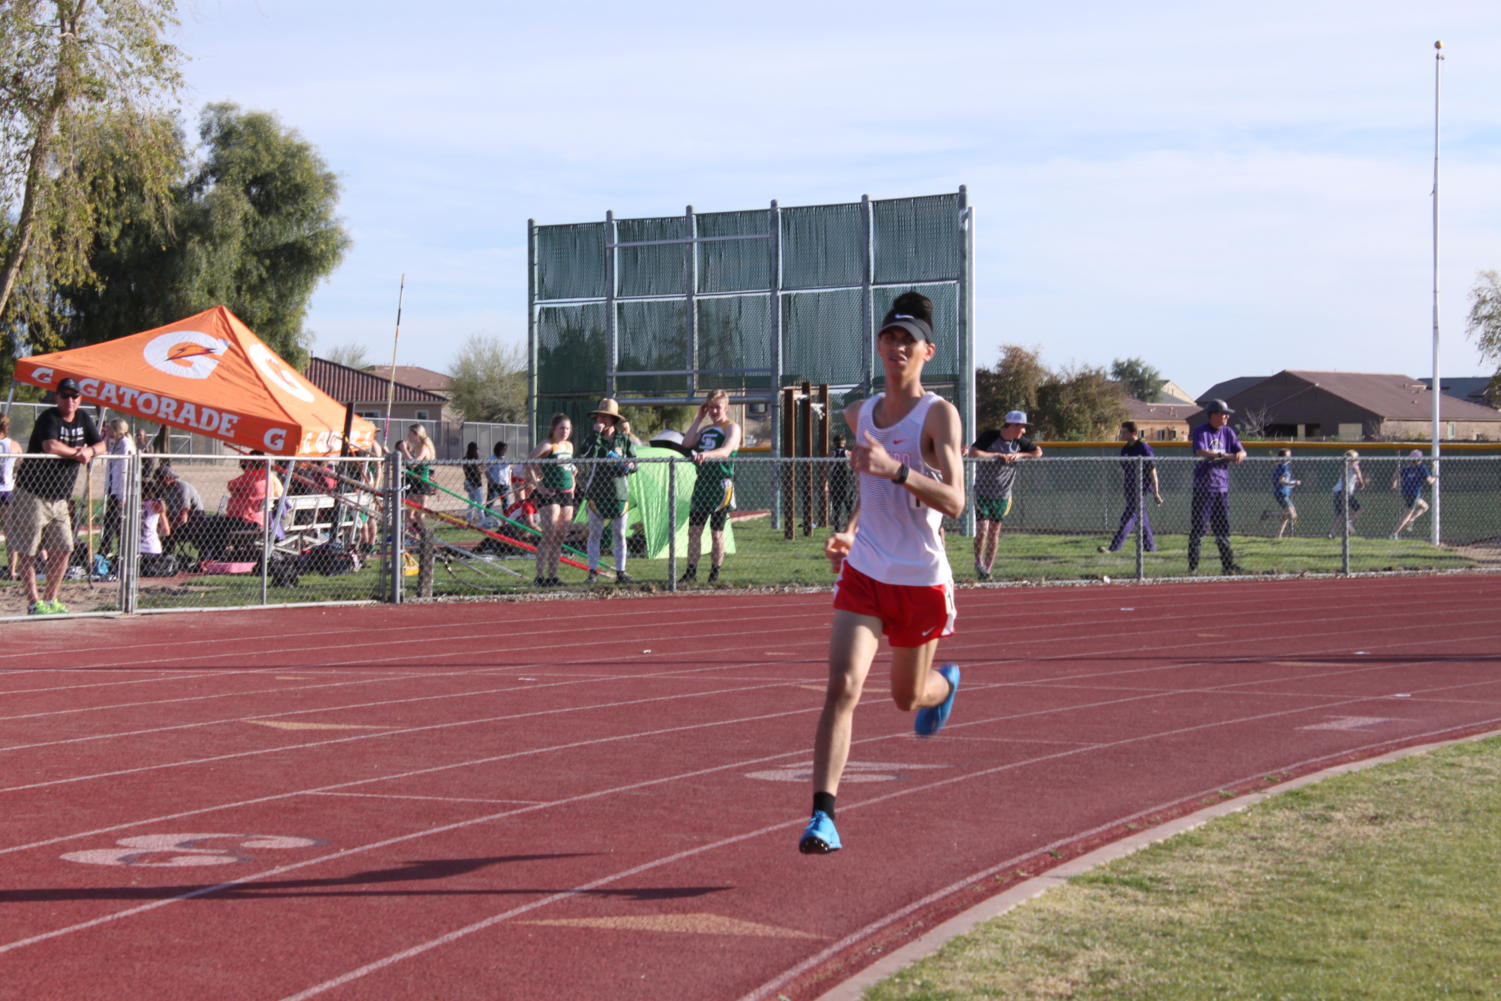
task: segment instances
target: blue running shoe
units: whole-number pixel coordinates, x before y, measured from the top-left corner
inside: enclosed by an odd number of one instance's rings
[[[948,681],[950,688],[947,698],[937,706],[922,708],[917,713],[914,722],[915,733],[920,737],[930,737],[937,734],[947,722],[952,711],[960,678],[959,666],[951,663],[939,668],[938,673]]]
[[[799,851],[804,854],[825,854],[840,850],[842,846],[833,820],[823,810],[815,810],[799,842]]]

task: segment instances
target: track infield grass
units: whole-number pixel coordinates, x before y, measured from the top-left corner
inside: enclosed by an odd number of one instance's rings
[[[960,999],[1024,999],[1032,1001],[1198,1001],[1205,998],[1392,1001],[1501,998],[1501,736],[1443,747],[1283,793],[1091,871],[982,925],[865,993],[867,1001],[956,1001]]]

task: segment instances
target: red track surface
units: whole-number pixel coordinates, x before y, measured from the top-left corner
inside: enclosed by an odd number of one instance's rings
[[[860,712],[839,815],[846,850],[826,858],[797,855],[829,617],[827,596],[704,595],[630,600],[283,610],[8,624],[0,657],[0,997],[23,999],[627,999],[809,998],[945,917],[1060,859],[1233,791],[1399,747],[1501,728],[1501,577],[1442,577],[962,591],[958,632],[941,651],[965,667],[954,719],[938,739],[920,742],[884,695],[884,664],[879,661]]]

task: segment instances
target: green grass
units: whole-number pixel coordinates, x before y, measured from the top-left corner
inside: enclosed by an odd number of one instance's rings
[[[953,1001],[984,998],[1035,1001],[1200,1001],[1208,998],[1355,1001],[1413,1001],[1417,999],[1496,999],[1501,992],[1501,737],[1446,747],[1285,793],[1088,873],[983,925],[865,993],[866,1001]]]
[[[828,532],[820,527],[806,537],[798,530],[790,540],[765,517],[735,522],[736,551],[726,559],[721,586],[730,588],[827,587],[834,580],[822,550]],[[1034,582],[1133,578],[1136,560],[1130,543],[1121,553],[1100,554],[1095,549],[1109,540],[1107,536],[1002,531],[992,580]],[[530,592],[536,569],[531,555],[469,560],[450,556],[434,565],[433,596],[503,595]],[[1278,540],[1257,536],[1235,536],[1233,542],[1238,563],[1257,574],[1335,573],[1341,570],[1341,540],[1300,537]],[[214,607],[261,603],[259,577],[244,576],[199,576],[184,582],[141,581],[141,608]],[[1458,553],[1411,537],[1399,540],[1352,538],[1350,568],[1354,573],[1464,569],[1476,563]],[[270,588],[270,603],[383,599],[377,560],[358,573],[331,577],[305,573],[295,588]],[[1186,575],[1186,538],[1180,534],[1158,535],[1159,552],[1145,557],[1145,575],[1151,579]],[[960,583],[974,581],[972,539],[949,532],[945,538],[951,564]],[[667,560],[635,560],[629,566],[641,589],[663,589],[667,581]],[[444,526],[435,533],[440,542],[461,546],[472,545],[478,536],[464,529]],[[1211,539],[1205,539],[1200,573],[1218,573],[1218,555]],[[585,571],[563,565],[559,573],[566,586],[584,587]],[[417,595],[417,577],[405,577],[408,595]]]

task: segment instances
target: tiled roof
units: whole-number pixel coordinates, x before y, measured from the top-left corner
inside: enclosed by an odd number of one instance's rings
[[[1406,419],[1432,417],[1432,396],[1428,386],[1420,380],[1399,374],[1358,373],[1288,370],[1287,374],[1311,384],[1360,408],[1387,419]],[[1447,421],[1501,421],[1501,412],[1441,393],[1439,397],[1440,419]]]
[[[388,379],[325,359],[313,357],[309,362],[304,375],[310,382],[342,403],[370,404],[386,402],[388,391]],[[446,397],[398,381],[395,385],[394,402],[431,404],[439,408],[448,401]]]
[[[444,373],[417,366],[405,366],[397,365],[395,369],[395,376],[398,384],[405,384],[425,391],[443,394],[448,392],[452,382],[452,377]],[[383,381],[389,379],[392,367],[388,365],[367,366],[365,371]]]

